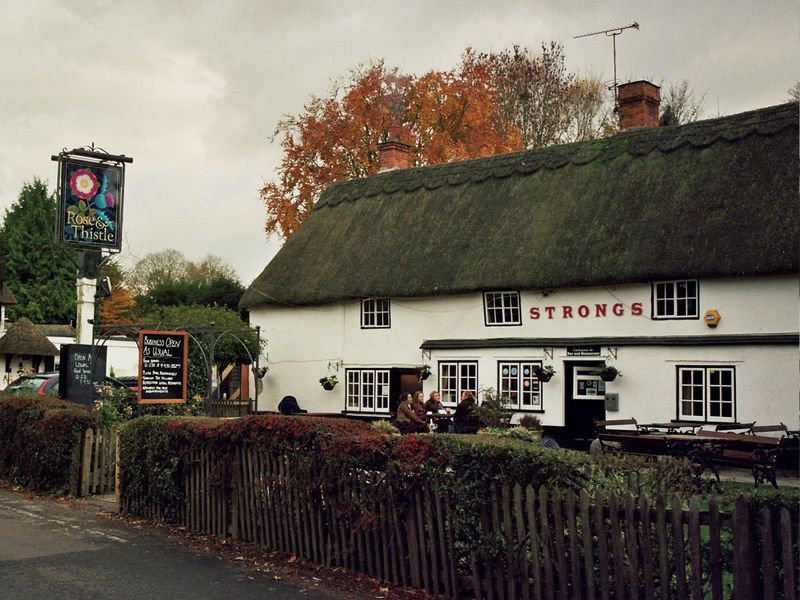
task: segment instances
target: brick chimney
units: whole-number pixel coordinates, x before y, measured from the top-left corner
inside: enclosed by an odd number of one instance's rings
[[[642,80],[618,85],[618,101],[620,129],[628,129],[642,127],[659,127],[660,88],[647,81]]]
[[[384,172],[399,169],[406,169],[410,167],[411,157],[411,146],[400,141],[400,135],[401,127],[397,124],[390,126],[385,141],[379,142],[378,146],[379,164],[378,172]]]

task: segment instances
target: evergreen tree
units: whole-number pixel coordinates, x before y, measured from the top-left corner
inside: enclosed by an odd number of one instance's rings
[[[6,270],[6,282],[18,301],[17,305],[10,306],[8,310],[9,318],[15,320],[23,315],[35,323],[68,323],[75,318],[76,288],[76,268],[74,262],[57,247],[54,233],[57,207],[55,195],[48,193],[46,184],[35,177],[32,182],[24,184],[17,201],[5,212],[0,230],[0,254],[3,258]]]

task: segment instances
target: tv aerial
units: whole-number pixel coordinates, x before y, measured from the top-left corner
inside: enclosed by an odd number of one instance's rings
[[[614,75],[612,88],[614,96],[615,112],[618,108],[617,87],[616,49],[616,37],[622,34],[627,29],[639,29],[640,27],[637,21],[630,25],[604,30],[580,35],[574,36],[573,39],[587,37],[604,34],[608,37],[612,37],[613,57],[613,65]]]

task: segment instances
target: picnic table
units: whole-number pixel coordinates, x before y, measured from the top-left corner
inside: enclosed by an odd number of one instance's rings
[[[778,458],[788,449],[797,450],[798,444],[797,437],[785,436],[779,438],[752,434],[752,425],[747,433],[735,433],[727,431],[711,431],[699,428],[705,424],[677,421],[640,425],[633,419],[610,421],[596,421],[597,436],[603,451],[656,455],[670,455],[689,459],[697,468],[698,477],[708,468],[719,481],[718,463],[747,467],[751,469],[756,485],[768,482],[777,487],[775,469]],[[611,429],[610,426],[634,426],[634,429]],[[681,432],[681,428],[692,429],[692,432]]]

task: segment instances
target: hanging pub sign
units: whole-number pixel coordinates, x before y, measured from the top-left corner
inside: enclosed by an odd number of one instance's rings
[[[124,163],[133,161],[128,157],[111,155],[92,150],[78,149],[63,152],[51,158],[59,162],[59,199],[57,229],[57,240],[63,244],[80,248],[121,251],[124,180]]]
[[[185,403],[187,399],[188,349],[188,334],[184,332],[152,331],[140,331],[139,348],[140,355],[139,394],[138,400],[140,404]]]

